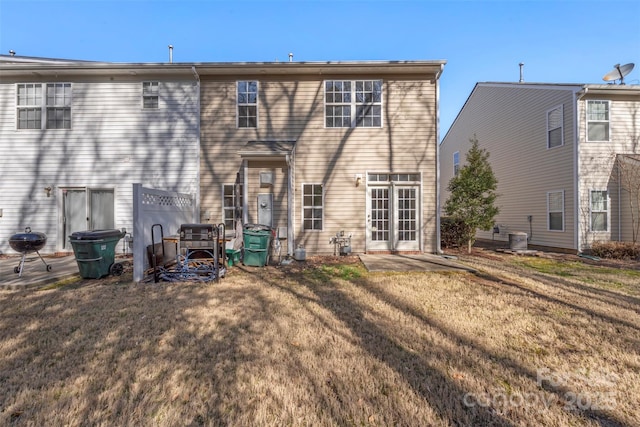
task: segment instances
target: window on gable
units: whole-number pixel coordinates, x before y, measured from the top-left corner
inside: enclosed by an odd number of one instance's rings
[[[563,145],[563,106],[561,105],[547,112],[547,147],[550,148],[558,147]]]
[[[360,80],[352,81],[333,80],[325,82],[325,127],[382,127],[382,80]]]
[[[242,208],[243,202],[242,195],[243,191],[242,184],[239,185],[237,190],[239,194],[236,194],[235,188],[235,184],[223,184],[223,222],[227,230],[235,230],[235,221],[242,218]],[[236,209],[236,203],[238,203],[239,209]]]
[[[159,82],[155,81],[142,82],[143,92],[143,109],[155,109],[159,108]]]
[[[44,85],[45,91],[43,95],[43,84],[39,83],[17,84],[17,129],[42,129],[43,123],[46,129],[71,129],[71,83],[49,83]]]
[[[587,141],[610,141],[610,108],[609,101],[595,100],[587,100]]]
[[[547,193],[547,201],[548,223],[548,230],[557,231],[564,231],[564,191],[554,191]]]
[[[608,194],[606,190],[592,190],[590,193],[590,223],[591,231],[608,231]]]
[[[303,230],[323,230],[323,202],[324,204],[323,195],[323,188],[322,184],[303,184]]]
[[[459,152],[454,152],[453,157],[453,168],[454,176],[457,176],[459,172],[460,168],[460,156]]]
[[[258,81],[237,81],[237,126],[240,128],[258,128],[258,107]]]

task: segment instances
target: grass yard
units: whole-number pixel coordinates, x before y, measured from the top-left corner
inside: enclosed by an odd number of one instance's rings
[[[640,413],[640,271],[597,267],[578,262],[488,253],[461,258],[480,273],[367,273],[355,257],[331,258],[302,267],[233,268],[219,284],[127,284],[125,275],[115,279],[61,284],[40,291],[0,291],[0,425],[33,426],[55,425],[220,426],[511,426],[638,426]]]

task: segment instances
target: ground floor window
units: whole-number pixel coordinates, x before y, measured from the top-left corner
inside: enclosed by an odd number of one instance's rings
[[[608,194],[606,190],[591,190],[590,195],[590,223],[591,231],[597,231],[604,232],[608,231]]]
[[[322,184],[303,184],[303,230],[323,230],[323,216],[324,206],[323,208],[324,201],[323,188]]]
[[[564,191],[553,191],[547,193],[547,205],[548,219],[548,229],[552,231],[564,231]]]
[[[243,202],[242,195],[243,191],[242,184],[223,184],[223,222],[227,230],[231,230],[235,229],[236,220],[242,218],[242,210]]]

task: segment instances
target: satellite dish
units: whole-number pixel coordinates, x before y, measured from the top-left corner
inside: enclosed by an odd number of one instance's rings
[[[624,77],[630,73],[634,67],[634,63],[629,63],[621,66],[618,64],[614,65],[614,69],[608,73],[604,75],[603,80],[606,81],[614,81],[620,79],[620,84],[624,84]]]

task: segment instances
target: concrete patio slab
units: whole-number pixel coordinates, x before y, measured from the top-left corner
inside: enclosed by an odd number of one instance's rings
[[[362,254],[358,256],[369,272],[468,272],[475,273],[474,269],[462,265],[438,255],[428,254]]]

